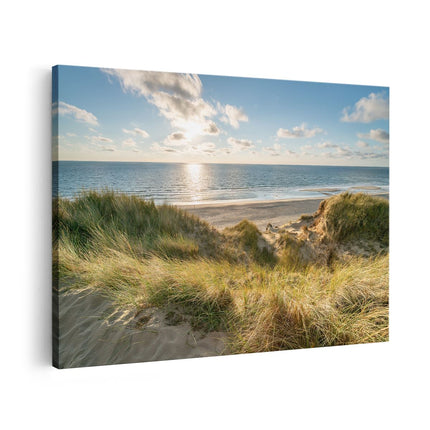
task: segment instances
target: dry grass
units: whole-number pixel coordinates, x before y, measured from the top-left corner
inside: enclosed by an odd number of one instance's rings
[[[181,313],[189,317],[194,328],[208,331],[223,330],[230,334],[230,352],[235,353],[265,351],[383,341],[388,340],[388,255],[376,255],[368,258],[356,257],[332,262],[330,266],[318,264],[301,264],[300,252],[301,246],[288,240],[284,244],[288,261],[279,260],[268,251],[260,251],[258,244],[260,233],[253,223],[244,221],[223,233],[218,232],[205,223],[175,208],[167,206],[158,207],[136,198],[105,193],[88,193],[73,202],[59,199],[54,221],[54,270],[58,272],[60,285],[70,285],[75,288],[92,288],[103,292],[120,307],[140,309],[154,306]]]

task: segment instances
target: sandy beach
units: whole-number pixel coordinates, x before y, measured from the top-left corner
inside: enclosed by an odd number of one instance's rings
[[[320,202],[328,197],[313,198],[298,200],[279,200],[248,202],[231,202],[211,204],[189,205],[177,205],[182,209],[203,219],[219,229],[235,225],[244,219],[246,219],[256,224],[260,231],[264,231],[268,223],[280,226],[289,222],[297,220],[301,215],[314,213],[318,208]],[[379,194],[380,197],[389,198],[389,194]]]

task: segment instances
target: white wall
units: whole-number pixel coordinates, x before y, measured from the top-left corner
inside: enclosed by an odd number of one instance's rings
[[[288,2],[212,1],[103,2],[75,0],[71,2],[41,1],[6,2],[1,11],[1,181],[3,197],[1,231],[2,254],[1,367],[2,412],[0,419],[3,428],[117,428],[327,428],[331,429],[380,428],[423,428],[426,420],[423,407],[428,406],[428,305],[429,301],[428,258],[428,161],[429,151],[428,120],[429,110],[428,15],[422,2],[328,1]],[[334,82],[390,86],[391,118],[391,338],[390,343],[228,357],[103,367],[59,371],[50,367],[50,133],[49,128],[50,66],[66,64]]]

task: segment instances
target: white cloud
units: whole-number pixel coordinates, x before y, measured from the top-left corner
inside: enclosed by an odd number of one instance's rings
[[[160,143],[154,142],[151,147],[152,150],[160,152],[173,153],[181,152],[178,149],[165,146],[158,144]]]
[[[100,136],[86,136],[87,140],[88,138],[90,142],[93,145],[94,149],[101,151],[107,151],[112,152],[116,150],[115,146],[110,145],[106,145],[106,144],[110,144],[115,142],[113,140],[107,137],[102,136],[98,135]]]
[[[123,128],[122,131],[127,134],[135,136],[139,136],[145,138],[149,137],[149,133],[144,130],[141,129],[136,127],[132,130],[130,130]]]
[[[327,152],[323,154],[325,156],[329,158],[335,158],[358,159],[364,160],[368,159],[374,159],[385,158],[386,154],[379,152],[364,152],[351,150],[353,149],[349,147],[339,147],[333,152]]]
[[[389,133],[384,130],[380,129],[373,129],[368,133],[358,133],[358,137],[364,139],[369,139],[380,142],[386,144],[390,143],[389,142]]]
[[[309,151],[313,149],[313,146],[311,145],[304,145],[299,148],[303,151]]]
[[[196,144],[191,145],[188,141],[183,142],[182,139],[178,139],[179,143],[175,144],[174,139],[170,141],[166,137],[164,144],[154,143],[151,148],[156,151],[168,153],[181,153],[194,154],[215,155],[217,152],[216,145],[212,142],[204,142]]]
[[[192,152],[196,152],[203,153],[209,155],[215,155],[216,151],[216,145],[212,142],[204,142],[199,144],[191,146]]]
[[[305,145],[301,147],[301,156],[311,157],[339,159],[362,159],[360,160],[385,158],[387,154],[383,152],[362,152],[359,150],[354,150],[348,146],[343,146],[326,141],[313,146],[311,145]],[[366,142],[359,141],[355,144],[361,148],[365,148],[369,146]],[[328,151],[322,153],[314,150],[315,148],[324,149],[328,149]]]
[[[221,121],[229,124],[236,129],[239,128],[239,122],[248,122],[248,117],[245,113],[242,108],[234,106],[228,104],[223,106],[219,103],[217,104],[218,110],[225,115],[221,117]]]
[[[363,148],[365,148],[369,146],[370,145],[366,142],[362,141],[359,141],[356,143],[358,147]]]
[[[231,137],[227,139],[227,141],[232,147],[232,151],[235,152],[247,150],[254,147],[252,141],[245,139],[237,139]]]
[[[134,148],[138,145],[137,144],[132,138],[129,138],[122,141],[122,145],[128,148]]]
[[[78,121],[93,125],[98,125],[98,121],[95,115],[85,110],[72,105],[66,103],[62,101],[53,103],[52,108],[52,114],[54,115],[58,114],[63,116],[65,115],[69,115],[73,117]]]
[[[272,146],[274,147],[264,147],[263,149],[264,151],[269,153],[272,156],[280,156],[281,154],[281,146],[277,143],[276,143]]]
[[[318,134],[324,131],[323,130],[319,128],[309,129],[306,128],[306,124],[304,123],[299,126],[296,126],[291,130],[280,128],[279,128],[277,132],[277,136],[281,138],[309,138],[313,137],[317,134]]]
[[[202,84],[198,75],[157,72],[153,72],[126,70],[104,69],[103,71],[109,76],[113,76],[118,79],[124,91],[133,93],[139,96],[145,97],[147,101],[157,107],[161,115],[168,119],[174,127],[184,130],[189,136],[199,134],[218,134],[216,124],[208,119],[216,114],[216,110],[207,102],[201,98]]]
[[[216,112],[213,107],[201,98],[191,99],[187,99],[177,95],[162,92],[152,94],[148,101],[158,107],[161,114],[171,121],[172,125],[186,129],[187,127],[187,122],[191,121],[203,123],[206,128],[207,117],[213,116]]]
[[[102,136],[91,136],[90,139],[93,143],[97,143],[101,142],[108,143],[113,143],[113,140],[109,138]]]
[[[357,122],[368,123],[377,120],[389,118],[389,106],[388,99],[384,98],[383,93],[376,94],[372,93],[367,97],[361,98],[355,105],[351,113],[349,113],[350,109],[349,107],[344,109],[341,121],[346,122]]]
[[[325,142],[318,143],[317,146],[319,148],[337,148],[340,146],[336,144],[334,144],[328,141],[323,141]]]
[[[202,83],[197,75],[162,72],[143,71],[115,69],[102,69],[107,75],[117,77],[124,91],[132,92],[147,97],[151,97],[154,93],[163,92],[168,92],[184,98],[196,98],[200,96],[202,88]]]

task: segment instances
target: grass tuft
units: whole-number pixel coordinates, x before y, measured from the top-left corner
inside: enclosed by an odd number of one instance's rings
[[[347,242],[360,239],[365,240],[374,240],[381,243],[384,247],[389,245],[389,205],[388,200],[378,197],[371,196],[363,193],[358,193],[354,194],[345,192],[321,202],[318,212],[319,216],[319,221],[323,230],[329,239],[338,242]]]

